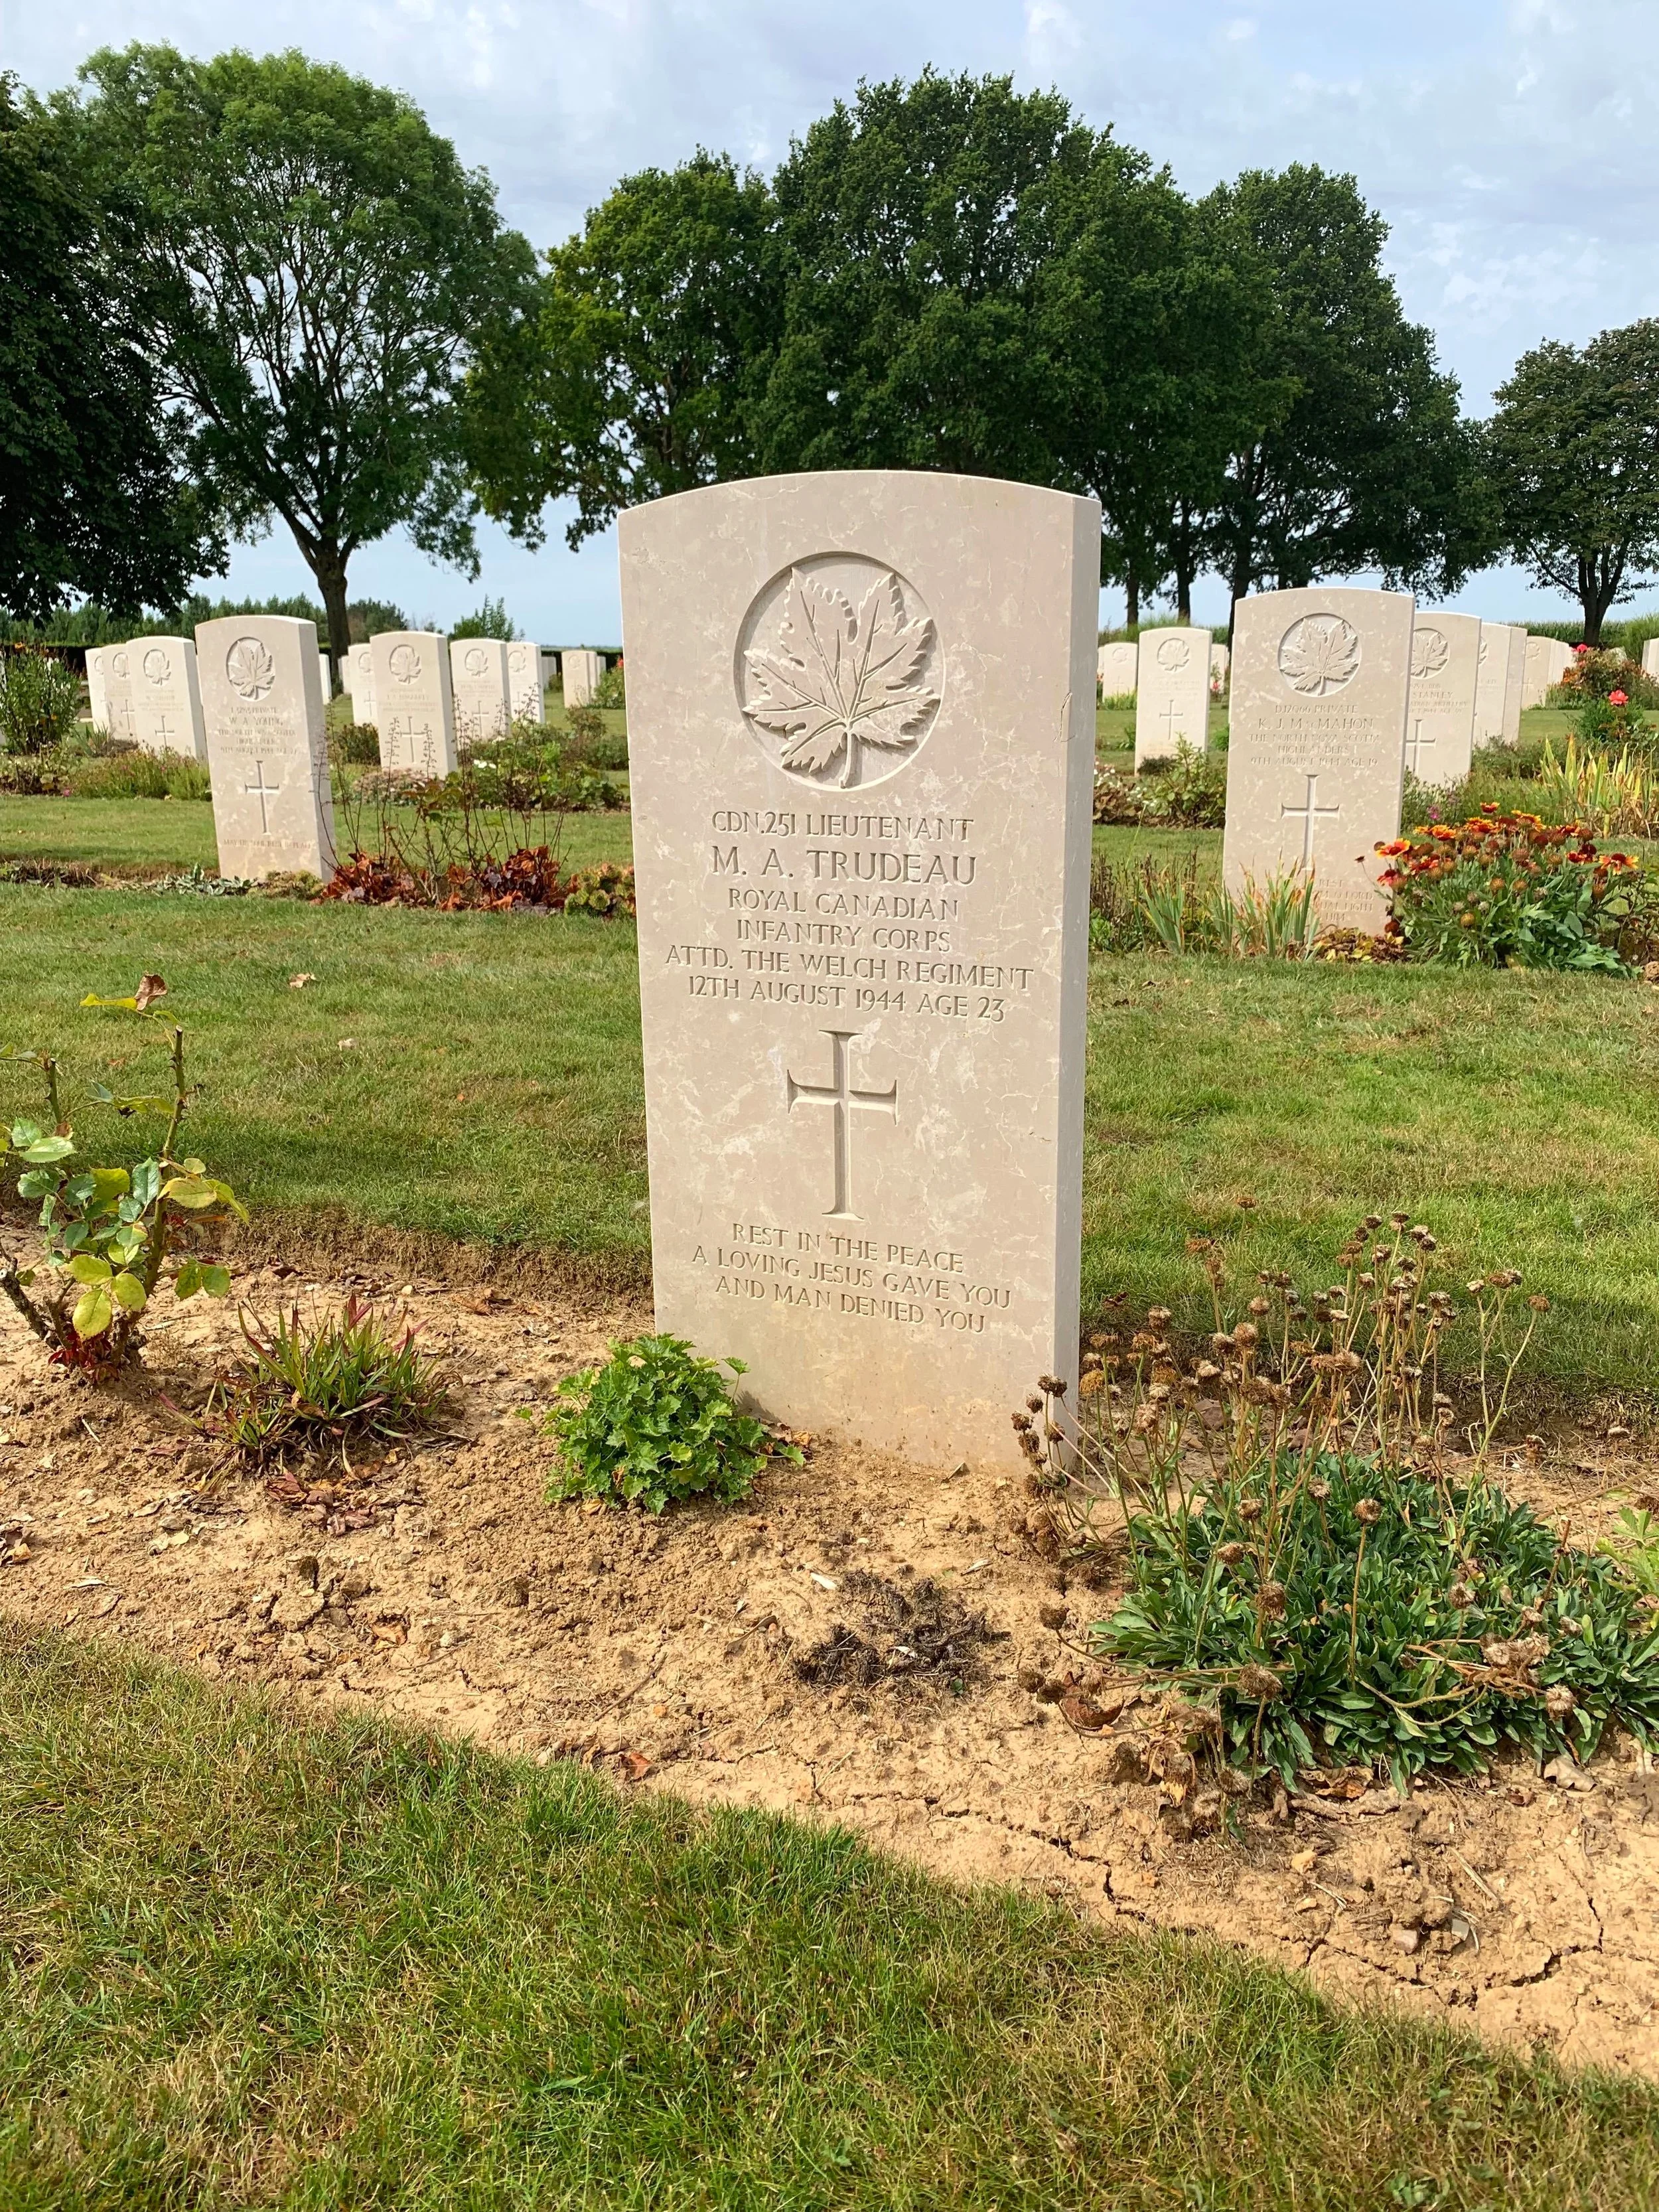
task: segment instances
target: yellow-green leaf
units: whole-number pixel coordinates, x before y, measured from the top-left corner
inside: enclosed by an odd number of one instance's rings
[[[199,1158],[191,1158],[186,1159],[181,1164],[184,1170],[187,1174],[199,1177],[205,1176],[205,1163]]]
[[[130,1194],[131,1185],[131,1176],[127,1170],[117,1169],[95,1169],[91,1171],[95,1188],[95,1197],[102,1203]]]
[[[76,1304],[72,1315],[72,1322],[77,1334],[83,1339],[94,1337],[107,1331],[113,1316],[112,1304],[106,1290],[99,1288],[88,1291]]]
[[[171,1177],[162,1185],[162,1195],[188,1210],[204,1210],[219,1202],[221,1194],[217,1185],[192,1176]]]
[[[114,1276],[111,1287],[116,1300],[125,1311],[134,1314],[143,1311],[147,1302],[145,1291],[138,1279],[129,1272],[125,1271]]]
[[[76,1281],[87,1285],[107,1284],[112,1277],[112,1271],[107,1261],[94,1254],[78,1254],[70,1263],[69,1271]]]
[[[212,1187],[220,1200],[223,1203],[246,1224],[249,1220],[246,1210],[237,1199],[231,1186],[221,1181],[214,1181]]]

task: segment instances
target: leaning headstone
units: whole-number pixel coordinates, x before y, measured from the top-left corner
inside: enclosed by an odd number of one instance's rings
[[[122,643],[106,649],[103,668],[108,732],[112,738],[130,744],[134,741],[134,724],[131,678],[136,648],[133,643]]]
[[[364,643],[349,647],[342,665],[345,691],[350,698],[353,722],[374,727],[375,721],[373,682],[373,651],[371,644]]]
[[[1399,834],[1413,611],[1411,594],[1316,586],[1248,597],[1235,604],[1224,880],[1235,895],[1290,873],[1311,873],[1321,925],[1381,932],[1388,902],[1376,879],[1385,865],[1374,848]]]
[[[1546,704],[1550,690],[1559,684],[1575,658],[1571,648],[1560,641],[1550,637],[1528,635],[1525,643],[1525,680],[1522,696],[1522,711]]]
[[[1504,744],[1504,714],[1510,647],[1511,625],[1483,621],[1481,625],[1474,723],[1474,744],[1478,748]]]
[[[453,772],[457,762],[454,714],[447,641],[432,631],[380,633],[371,641],[371,666],[381,768],[412,771],[439,779]]]
[[[471,638],[450,641],[451,676],[458,743],[469,745],[504,736],[511,721],[508,669],[508,647],[504,641]]]
[[[106,648],[93,647],[88,650],[86,665],[88,696],[88,712],[90,722],[94,728],[107,732],[109,728],[109,707],[106,680]]]
[[[566,708],[591,703],[605,669],[604,657],[597,652],[582,648],[566,648],[560,654],[563,689],[563,702]]]
[[[313,625],[308,621],[277,617],[229,617],[199,624],[197,632],[220,871],[223,875],[262,879],[275,872],[304,872],[326,879],[333,872],[335,850],[325,719]]]
[[[1413,629],[1405,752],[1405,767],[1422,782],[1443,787],[1467,777],[1471,765],[1481,623],[1477,617],[1438,611],[1418,612]]]
[[[195,647],[191,640],[171,637],[143,637],[132,641],[128,647],[133,736],[141,750],[157,755],[171,754],[205,762],[207,752]]]
[[[1218,692],[1225,688],[1228,678],[1230,654],[1228,645],[1222,642],[1213,642],[1210,650],[1210,679],[1212,691]]]
[[[1111,698],[1133,695],[1136,688],[1137,648],[1133,641],[1115,641],[1101,645],[1097,651],[1097,677],[1103,697]]]
[[[1138,642],[1134,763],[1138,770],[1149,760],[1172,757],[1182,743],[1201,752],[1207,748],[1210,633],[1206,629],[1182,627],[1144,629]]]
[[[538,645],[526,640],[510,642],[506,652],[510,719],[540,725],[544,721],[544,656]]]
[[[912,1453],[1016,1463],[1009,1416],[1040,1372],[1076,1377],[1083,1066],[1099,514],[1094,501],[1017,483],[921,472],[871,471],[732,482],[624,511],[620,524],[657,1326],[748,1364],[747,1388],[778,1417]]]

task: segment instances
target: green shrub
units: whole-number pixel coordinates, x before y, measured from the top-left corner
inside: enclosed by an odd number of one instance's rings
[[[1575,824],[1547,824],[1532,814],[1504,812],[1492,803],[1460,823],[1437,823],[1376,848],[1389,864],[1378,880],[1390,894],[1389,933],[1402,942],[1411,959],[1455,964],[1623,972],[1627,964],[1617,947],[1620,930],[1649,897],[1641,867],[1626,854],[1602,854]]]
[[[59,662],[41,653],[0,651],[0,751],[15,756],[36,757],[51,753],[65,743],[79,718],[80,683]]]
[[[503,599],[486,597],[476,613],[465,617],[453,625],[448,633],[451,639],[483,638],[511,642],[518,639],[520,634],[506,612]]]
[[[268,1329],[243,1319],[248,1351],[239,1374],[223,1388],[209,1415],[212,1427],[246,1456],[262,1462],[285,1459],[290,1453],[319,1454],[347,1461],[352,1451],[397,1444],[434,1426],[447,1410],[452,1393],[439,1360],[416,1346],[415,1328],[389,1330],[368,1305],[353,1297],[343,1310],[316,1326],[303,1322],[297,1308]]]
[[[169,799],[206,802],[211,796],[210,773],[205,764],[177,754],[155,755],[135,749],[69,763],[65,778],[66,788],[76,797],[92,799]]]
[[[330,757],[336,766],[352,765],[378,767],[380,757],[378,732],[373,725],[348,720],[330,730],[328,744]]]
[[[611,710],[625,709],[626,703],[624,665],[621,657],[603,672],[594,690],[592,703],[595,708]]]
[[[1227,770],[1225,753],[1201,751],[1182,741],[1173,757],[1146,764],[1131,781],[1115,770],[1102,769],[1097,771],[1094,801],[1094,821],[1110,824],[1212,829],[1224,825]]]
[[[594,771],[624,771],[628,765],[627,739],[624,734],[607,732],[599,709],[595,705],[576,706],[567,712],[568,735],[564,749],[567,759]]]
[[[588,1497],[661,1512],[670,1502],[709,1492],[727,1503],[745,1496],[771,1455],[799,1462],[798,1448],[775,1440],[761,1421],[738,1411],[718,1362],[696,1356],[688,1341],[668,1335],[648,1335],[612,1345],[605,1365],[564,1379],[557,1404],[544,1418],[544,1431],[556,1441],[557,1462],[550,1492],[556,1498]],[[742,1362],[724,1362],[734,1375],[744,1372]]]
[[[1461,1322],[1453,1295],[1431,1288],[1436,1239],[1403,1214],[1367,1217],[1337,1259],[1343,1279],[1304,1301],[1285,1276],[1264,1277],[1244,1319],[1224,1320],[1224,1267],[1216,1246],[1203,1248],[1214,1294],[1215,1333],[1195,1347],[1171,1341],[1167,1309],[1152,1309],[1141,1328],[1091,1336],[1074,1413],[1054,1376],[1014,1419],[1054,1533],[1085,1555],[1102,1547],[1096,1510],[1106,1498],[1121,1506],[1128,1540],[1124,1601],[1091,1632],[1097,1652],[1182,1692],[1188,1742],[1224,1765],[1276,1771],[1289,1787],[1313,1767],[1386,1768],[1399,1784],[1429,1766],[1476,1771],[1502,1744],[1587,1758],[1615,1722],[1645,1744],[1659,1740],[1659,1617],[1637,1577],[1616,1559],[1577,1551],[1488,1479],[1483,1467],[1543,1299],[1521,1298],[1519,1273],[1498,1268],[1467,1289],[1482,1358],[1477,1410],[1467,1426],[1475,1470],[1453,1457],[1453,1402],[1437,1389],[1441,1345]]]

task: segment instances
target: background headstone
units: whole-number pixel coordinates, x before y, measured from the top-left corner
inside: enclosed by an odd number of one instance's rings
[[[457,763],[454,714],[447,640],[433,632],[380,633],[371,641],[371,668],[381,768],[387,769],[411,769],[433,778],[453,773]]]
[[[1525,655],[1525,683],[1522,699],[1523,710],[1544,705],[1550,690],[1559,683],[1575,659],[1571,647],[1553,637],[1528,635]]]
[[[1173,757],[1182,742],[1201,752],[1207,748],[1211,635],[1208,629],[1172,627],[1143,629],[1138,641],[1134,763],[1138,770],[1147,760]]]
[[[1656,679],[1659,679],[1659,636],[1656,636],[1646,641],[1643,646],[1641,656],[1641,665],[1644,673]]]
[[[351,701],[352,717],[355,723],[373,726],[375,721],[373,687],[373,649],[369,643],[350,647],[343,665],[344,687]]]
[[[1375,880],[1385,866],[1373,848],[1399,833],[1413,613],[1411,594],[1317,587],[1249,596],[1235,604],[1224,880],[1235,894],[1292,871],[1312,869],[1321,924],[1381,932],[1388,902]]]
[[[230,617],[204,623],[196,628],[220,870],[225,875],[261,879],[272,873],[303,871],[326,879],[333,872],[335,847],[325,720],[313,625],[308,621],[276,617]]]
[[[131,690],[131,672],[136,647],[131,642],[118,644],[105,650],[104,682],[109,733],[115,739],[130,743],[134,742],[134,723]]]
[[[451,675],[458,744],[465,746],[504,736],[511,720],[508,674],[508,647],[504,641],[474,638],[450,641]]]
[[[1097,675],[1103,697],[1133,696],[1136,686],[1137,648],[1133,641],[1117,641],[1101,645],[1097,651]]]
[[[538,644],[528,641],[516,641],[508,645],[507,652],[508,695],[511,719],[540,725],[544,721],[544,654]]]
[[[207,752],[194,643],[189,639],[151,636],[133,640],[125,649],[129,660],[133,737],[142,750],[157,755],[169,753],[205,762]]]
[[[1413,629],[1405,751],[1405,767],[1422,782],[1443,787],[1467,776],[1471,764],[1481,624],[1479,617],[1437,610],[1418,611]]]
[[[319,647],[319,678],[325,705],[334,696],[331,664],[327,649]]]
[[[1525,683],[1525,653],[1527,634],[1523,627],[1513,624],[1510,629],[1506,665],[1502,727],[1502,744],[1511,748],[1518,744]]]
[[[86,663],[88,695],[88,716],[93,727],[108,732],[109,727],[109,708],[105,674],[106,648],[93,647],[88,650]]]
[[[1008,1418],[1038,1372],[1075,1376],[1099,511],[1094,501],[1017,483],[921,472],[854,471],[730,483],[624,511],[620,526],[657,1324],[750,1364],[746,1387],[775,1415],[905,1450],[1018,1463]]]
[[[1504,712],[1510,645],[1510,625],[1483,621],[1481,626],[1474,724],[1474,743],[1477,748],[1501,744],[1504,741]]]
[[[1218,641],[1212,644],[1210,650],[1210,676],[1212,687],[1224,689],[1227,682],[1230,658],[1229,647],[1225,643]]]
[[[589,704],[605,672],[604,657],[597,652],[580,648],[566,648],[560,654],[565,708]]]

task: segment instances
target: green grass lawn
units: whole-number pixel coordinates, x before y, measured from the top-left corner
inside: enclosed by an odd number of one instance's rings
[[[791,2212],[975,2206],[1038,2212],[1419,2206],[1533,2212],[1650,2206],[1659,2191],[1659,2094],[1649,2087],[1489,2053],[1449,2032],[1326,2004],[1303,1983],[1201,1942],[1107,1936],[1039,1901],[947,1888],[830,1829],[618,1794],[570,1762],[539,1770],[356,1721],[301,1728],[271,1708],[104,1650],[33,1641],[0,1622],[0,2199],[10,2212],[117,2212],[179,2207],[534,2212],[534,2208],[786,2208]]]
[[[1281,1266],[1317,1283],[1356,1218],[1400,1206],[1436,1230],[1455,1283],[1473,1269],[1513,1264],[1552,1299],[1528,1370],[1585,1383],[1651,1386],[1659,1299],[1659,1045],[1651,989],[1599,978],[1254,963],[1146,955],[1097,958],[1091,966],[1084,1267],[1086,1305],[1120,1290],[1201,1324],[1207,1310],[1189,1237],[1226,1231],[1244,1273]],[[198,1149],[261,1209],[336,1215],[456,1237],[562,1247],[638,1279],[647,1261],[646,1187],[633,927],[579,917],[543,920],[0,886],[0,995],[5,1037],[58,1049],[73,1081],[153,1089],[161,1075],[164,1028],[76,1009],[87,991],[112,995],[159,969],[207,1091],[195,1127]],[[131,1153],[143,1133],[89,1109],[78,1126],[90,1146]],[[33,1104],[25,1072],[0,1069],[0,1112]],[[1200,845],[1217,833],[1118,832],[1103,836]]]

